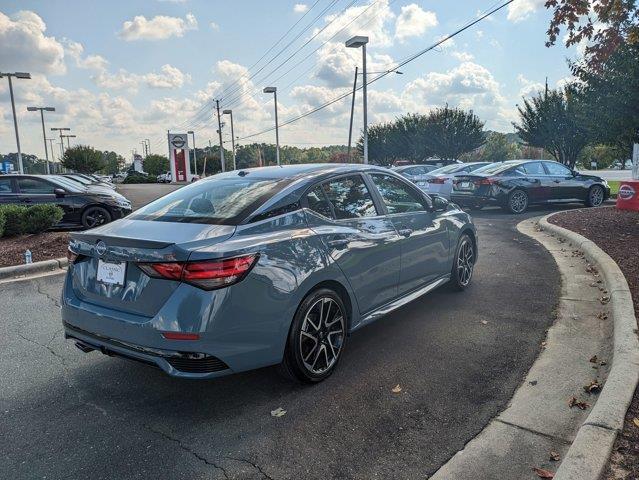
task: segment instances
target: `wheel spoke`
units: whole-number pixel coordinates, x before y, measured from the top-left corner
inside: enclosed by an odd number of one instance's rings
[[[340,353],[342,344],[342,339],[345,333],[345,323],[342,311],[337,302],[331,298],[325,297],[318,300],[309,307],[301,327],[299,338],[299,347],[304,365],[311,373],[318,374],[328,371],[336,363]]]

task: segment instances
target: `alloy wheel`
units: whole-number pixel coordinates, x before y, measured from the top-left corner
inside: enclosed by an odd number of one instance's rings
[[[516,190],[511,196],[510,201],[511,210],[515,213],[522,213],[526,209],[528,201],[526,193],[520,190]]]
[[[104,212],[100,209],[92,209],[87,213],[86,217],[86,223],[88,228],[93,228],[104,224],[108,222],[108,219]]]
[[[590,204],[595,207],[600,205],[603,203],[603,199],[604,195],[603,190],[601,187],[593,187],[590,192]]]
[[[307,370],[314,374],[321,374],[332,368],[338,360],[345,334],[345,317],[338,303],[330,297],[322,297],[312,304],[308,310],[302,323],[299,339],[299,343],[302,361]]]
[[[473,246],[468,239],[464,239],[460,246],[457,261],[457,273],[459,284],[463,287],[468,285],[472,276],[474,265],[474,251]]]

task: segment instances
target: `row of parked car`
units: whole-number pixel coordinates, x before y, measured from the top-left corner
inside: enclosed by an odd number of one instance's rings
[[[64,215],[58,226],[62,228],[71,228],[75,227],[92,228],[128,215],[132,209],[130,201],[122,195],[116,191],[110,177],[72,173],[48,175],[33,175],[13,174],[0,176],[0,204],[15,204],[30,205],[46,203],[59,205],[64,210]]]
[[[606,180],[594,175],[588,175],[568,168],[560,163],[546,160],[513,160],[495,163],[482,162],[456,163],[437,168],[427,165],[412,165],[392,168],[413,182],[425,192],[438,195],[459,205],[475,209],[480,209],[487,205],[496,205],[516,214],[523,213],[532,204],[582,202],[589,206],[600,206],[610,195],[610,188]]]

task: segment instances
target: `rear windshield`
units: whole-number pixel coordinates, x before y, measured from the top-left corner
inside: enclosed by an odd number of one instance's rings
[[[485,174],[496,174],[504,172],[510,168],[519,164],[518,162],[511,162],[505,161],[507,162],[496,163],[488,165],[479,169],[475,170],[475,172]]]
[[[230,225],[236,225],[240,223],[256,210],[262,204],[290,183],[292,179],[276,179],[233,176],[225,176],[199,181],[169,194],[147,205],[126,218],[137,220]]]
[[[446,174],[453,173],[463,168],[464,168],[465,165],[461,164],[452,164],[432,170],[428,173],[435,175],[442,174]]]

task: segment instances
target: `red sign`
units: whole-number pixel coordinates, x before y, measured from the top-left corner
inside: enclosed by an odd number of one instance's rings
[[[617,197],[616,208],[622,210],[630,210],[639,211],[639,180],[632,181],[621,181]]]
[[[174,164],[176,175],[175,180],[179,182],[184,182],[187,180],[186,175],[185,153],[184,149],[174,149]]]

